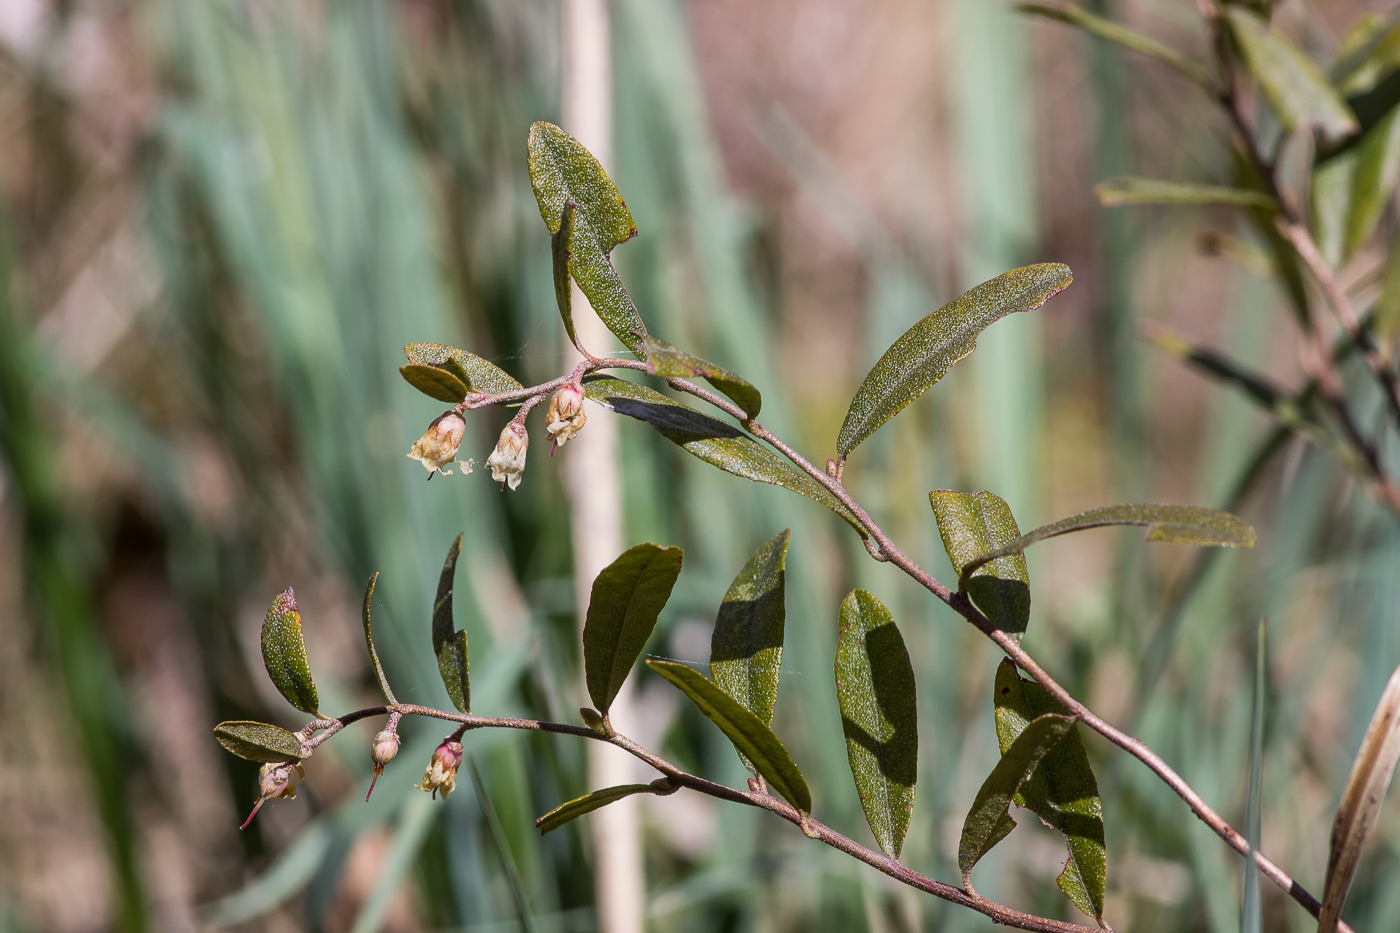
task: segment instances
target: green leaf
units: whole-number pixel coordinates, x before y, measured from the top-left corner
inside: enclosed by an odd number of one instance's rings
[[[543,121],[532,124],[527,141],[531,181],[542,217],[552,236],[563,227],[566,203],[576,204],[571,231],[562,247],[565,253],[564,264],[608,329],[641,359],[646,329],[608,256],[614,247],[636,235],[636,227],[622,198],[598,161],[578,141],[558,127]],[[565,323],[577,345],[569,319]],[[555,247],[557,269],[559,248]]]
[[[363,601],[362,618],[367,648],[378,683],[382,692],[389,704],[394,705],[398,703],[389,684],[373,641],[371,630],[371,600],[379,574],[376,570],[369,579]]]
[[[232,721],[219,724],[214,730],[215,739],[228,751],[244,759],[264,763],[275,763],[303,759],[301,743],[294,734],[277,726],[251,721]]]
[[[657,338],[649,336],[644,339],[648,374],[663,377],[701,377],[729,398],[751,418],[756,417],[761,407],[761,395],[755,387],[740,377],[716,365],[684,352]]]
[[[1319,251],[1330,266],[1337,267],[1343,258],[1358,159],[1357,149],[1349,148],[1316,161],[1310,181],[1310,208],[1313,230]]]
[[[605,716],[645,645],[680,573],[683,555],[680,548],[646,543],[628,549],[600,573],[593,583],[583,633],[583,652],[587,686],[595,707]]]
[[[586,395],[610,410],[649,423],[664,437],[696,457],[729,473],[755,481],[780,486],[805,496],[829,508],[850,524],[864,538],[868,534],[854,515],[824,487],[780,456],[728,424],[702,414],[647,387],[606,376],[589,376],[583,382]]]
[[[1118,525],[1136,525],[1149,527],[1146,540],[1209,547],[1252,548],[1256,541],[1255,529],[1230,513],[1208,507],[1152,504],[1125,504],[1092,509],[1039,527],[1023,536],[985,552],[964,566],[964,575],[988,563],[1022,551],[1031,544],[1049,538],[1086,529]]]
[[[1102,807],[1097,784],[1078,730],[1073,729],[1049,751],[1019,789],[1015,802],[1034,811],[1046,825],[1063,833],[1070,856],[1057,882],[1067,897],[1088,915],[1097,919],[1102,917],[1107,866]],[[1003,756],[1031,722],[1047,714],[1064,715],[1067,711],[1039,684],[1020,678],[1012,662],[1004,659],[998,668],[994,685],[994,711],[998,738]]]
[[[455,707],[462,712],[470,712],[470,682],[467,632],[455,629],[453,610],[454,577],[463,535],[459,534],[451,546],[441,571],[432,618],[432,640],[440,674],[447,692]]]
[[[970,876],[973,866],[1017,825],[1009,814],[1009,807],[1022,784],[1054,746],[1059,743],[1074,725],[1075,720],[1071,717],[1047,713],[1030,722],[1003,753],[1000,759],[980,788],[964,822],[958,850],[959,865],[965,885],[971,890]]]
[[[791,532],[789,528],[760,545],[732,582],[720,607],[712,636],[710,670],[713,682],[765,724],[771,726],[779,683],[785,624],[785,562]]]
[[[497,394],[522,390],[524,386],[499,367],[472,353],[440,344],[420,342],[408,345],[403,349],[410,363],[441,368],[450,360],[456,363],[467,376],[469,389],[474,392]]]
[[[1374,231],[1385,206],[1391,201],[1400,177],[1400,107],[1395,107],[1362,137],[1355,149],[1356,162],[1342,257],[1351,257],[1364,245]]]
[[[470,391],[470,387],[449,371],[435,366],[411,364],[400,367],[401,375],[410,385],[432,398],[450,404],[461,402]]]
[[[698,671],[678,662],[647,660],[647,665],[682,691],[704,715],[717,725],[738,751],[754,765],[767,784],[803,814],[811,812],[811,796],[806,782],[784,746],[768,726]]]
[[[1017,539],[1021,533],[1005,501],[987,491],[971,494],[948,490],[930,492],[930,500],[947,554],[954,568],[960,574],[959,586],[996,627],[1019,639],[1028,625],[1031,601],[1028,571],[1024,556],[1018,553],[1006,555],[969,571],[969,567],[978,557]]]
[[[569,267],[569,261],[572,251],[572,242],[577,205],[572,200],[564,204],[559,229],[551,235],[551,247],[553,274],[556,300],[564,326],[571,342],[575,347],[580,348],[572,313],[572,294]]]
[[[1387,339],[1400,331],[1400,237],[1393,237],[1384,267],[1381,295],[1377,300],[1374,320],[1377,339]]]
[[[1180,205],[1224,205],[1257,208],[1270,211],[1278,211],[1278,203],[1266,194],[1248,189],[1129,176],[1121,176],[1103,181],[1094,188],[1095,195],[1101,205],[1107,207],[1159,204]]]
[[[977,334],[1009,313],[1036,309],[1072,282],[1071,269],[1059,263],[1045,263],[1012,270],[976,287],[920,320],[893,343],[865,378],[852,401],[838,437],[838,455],[843,461],[851,450],[936,383],[954,364],[974,351]]]
[[[1164,62],[1209,91],[1214,87],[1211,77],[1204,68],[1173,48],[1112,21],[1088,12],[1073,4],[1023,3],[1018,6],[1019,11],[1075,25],[1094,35],[1124,47]]]
[[[266,616],[261,632],[261,647],[266,670],[279,692],[297,709],[319,717],[318,709],[319,701],[307,659],[299,610],[293,590],[289,587],[275,598]]]
[[[1381,81],[1400,69],[1400,23],[1392,13],[1389,23],[1379,12],[1372,11],[1360,17],[1338,48],[1336,59],[1329,73],[1332,82],[1341,92],[1349,97],[1363,95],[1374,90]]]
[[[1240,6],[1228,5],[1223,11],[1245,63],[1286,131],[1317,128],[1327,141],[1336,141],[1356,131],[1358,125],[1355,117],[1316,64],[1309,56],[1276,31],[1259,15]]]
[[[631,784],[609,787],[592,792],[562,804],[537,819],[535,824],[542,836],[588,813],[621,799],[638,794],[658,792],[652,784]]]
[[[904,642],[887,609],[869,592],[857,588],[842,601],[835,664],[835,676],[849,763],[867,820],[878,843],[888,856],[898,860],[912,812],[918,757],[917,707],[914,674]]]

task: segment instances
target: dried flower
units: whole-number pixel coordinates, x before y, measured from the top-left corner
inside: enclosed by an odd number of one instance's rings
[[[305,777],[305,772],[301,761],[292,762],[265,763],[259,771],[259,797],[252,811],[239,829],[246,828],[266,800],[281,797],[292,799],[296,797],[295,789]]]
[[[373,777],[365,799],[368,801],[379,776],[383,773],[385,765],[394,758],[399,748],[401,739],[393,727],[387,727],[376,735],[371,748],[371,756],[373,764]]]
[[[580,384],[570,383],[560,388],[552,397],[547,415],[547,432],[552,441],[551,456],[556,449],[567,441],[575,437],[586,423],[586,416],[583,405],[584,394]]]
[[[444,798],[455,789],[456,774],[463,757],[463,745],[459,742],[449,739],[443,741],[437,748],[424,774],[422,784],[416,786],[436,797],[440,790]]]
[[[525,465],[529,436],[523,424],[512,421],[502,431],[496,446],[486,462],[492,473],[492,479],[502,484],[502,489],[508,481],[511,490],[518,488]]]
[[[431,423],[426,433],[413,444],[406,458],[420,461],[428,472],[430,480],[435,471],[445,475],[451,475],[452,471],[443,467],[454,461],[465,431],[465,423],[461,416],[449,410],[441,415]],[[474,461],[469,459],[461,464],[465,473],[471,473]]]

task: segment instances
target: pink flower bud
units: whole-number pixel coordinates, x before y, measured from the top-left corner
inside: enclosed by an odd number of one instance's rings
[[[428,472],[430,480],[435,471],[445,475],[451,475],[452,471],[443,467],[454,461],[465,431],[465,423],[461,416],[451,410],[441,415],[431,423],[426,433],[413,444],[406,458],[420,461]],[[465,473],[471,473],[474,460],[470,459],[461,464]]]
[[[444,798],[455,789],[456,774],[463,758],[463,747],[461,743],[450,739],[441,743],[436,749],[423,777],[422,784],[416,786],[436,797],[440,790]]]
[[[551,450],[551,455],[555,449],[576,436],[586,422],[586,415],[583,407],[584,393],[580,385],[573,383],[561,387],[552,397],[548,411],[546,429],[554,445]]]
[[[508,481],[511,490],[518,489],[525,465],[529,439],[528,434],[523,424],[512,421],[502,431],[496,446],[486,462],[492,473],[492,479],[502,484],[502,489]]]

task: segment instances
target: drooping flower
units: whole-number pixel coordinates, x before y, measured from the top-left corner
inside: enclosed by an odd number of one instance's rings
[[[586,416],[583,405],[584,395],[581,387],[576,383],[570,383],[559,389],[552,397],[547,415],[547,434],[553,442],[551,453],[570,439],[574,438],[586,423]]]
[[[301,761],[287,762],[265,763],[259,771],[259,798],[250,814],[240,828],[246,828],[266,800],[282,797],[292,799],[296,797],[295,789],[305,777],[305,772]]]
[[[413,444],[406,458],[420,461],[428,472],[430,480],[435,471],[445,475],[451,475],[452,471],[444,466],[454,461],[465,431],[465,423],[461,416],[449,410],[441,415],[431,423],[426,433]],[[474,461],[470,459],[461,463],[464,473],[471,473]]]
[[[394,758],[399,748],[401,739],[394,729],[386,728],[376,735],[371,748],[371,756],[373,764],[373,777],[365,798],[367,802],[379,777],[383,773],[385,765]]]
[[[437,748],[425,771],[422,783],[416,786],[436,797],[439,790],[444,798],[455,789],[456,774],[463,758],[463,745],[459,742],[449,739],[443,741]]]
[[[492,473],[492,479],[502,484],[502,489],[507,482],[512,490],[518,489],[525,465],[529,439],[528,434],[523,424],[512,421],[502,431],[495,448],[486,462]]]

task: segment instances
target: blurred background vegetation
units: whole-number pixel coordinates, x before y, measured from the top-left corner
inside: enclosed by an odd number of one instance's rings
[[[482,471],[429,484],[403,454],[439,409],[397,378],[403,344],[424,339],[470,347],[529,383],[559,374],[566,352],[552,293],[549,247],[525,173],[525,132],[534,119],[559,119],[559,3],[542,0],[2,0],[0,21],[0,760],[0,930],[594,930],[587,821],[540,839],[533,818],[584,790],[584,751],[570,740],[497,732],[467,736],[481,779],[437,803],[412,788],[441,730],[418,722],[367,805],[369,722],[319,752],[298,800],[274,802],[241,834],[257,767],[221,752],[209,729],[225,718],[302,724],[262,675],[256,632],[273,594],[295,585],[326,709],[344,711],[376,702],[356,619],[364,580],[380,570],[374,630],[401,700],[445,705],[429,645],[430,596],[448,543],[466,530],[456,611],[471,640],[478,710],[570,720],[582,700],[564,487],[539,443],[519,493],[500,494]],[[1026,646],[1090,707],[1149,742],[1236,826],[1244,822],[1256,622],[1267,616],[1270,636],[1262,790],[1262,849],[1319,892],[1331,815],[1371,710],[1400,654],[1400,534],[1332,458],[1292,440],[1258,458],[1274,429],[1261,413],[1140,341],[1139,323],[1159,321],[1298,384],[1283,295],[1267,280],[1201,250],[1201,231],[1240,232],[1225,209],[1100,210],[1091,185],[1120,173],[1224,181],[1233,173],[1208,101],[1167,69],[993,1],[612,0],[616,133],[614,174],[642,233],[615,257],[652,331],[747,376],[766,393],[765,419],[814,459],[828,456],[853,388],[894,336],[963,289],[1027,261],[1066,261],[1077,283],[1043,310],[999,323],[948,381],[858,452],[846,480],[912,556],[949,578],[926,497],[930,488],[991,489],[1008,500],[1023,527],[1115,500],[1230,505],[1260,529],[1256,550],[1203,559],[1128,531],[1075,536],[1030,554],[1036,609]],[[952,880],[961,817],[997,754],[989,697],[997,649],[889,567],[872,563],[838,519],[800,498],[710,471],[629,421],[622,426],[627,539],[685,546],[687,567],[648,652],[704,663],[715,610],[729,581],[758,542],[791,526],[788,645],[776,726],[812,784],[819,816],[845,833],[868,838],[845,761],[831,670],[837,601],[854,584],[870,588],[892,609],[912,650],[923,708],[920,788],[904,860]],[[656,930],[984,930],[987,920],[917,894],[757,814],[684,793],[645,802],[648,915]],[[1109,918],[1133,931],[1239,929],[1243,865],[1151,775],[1091,737],[1109,829]],[[744,772],[721,734],[645,674],[636,721],[619,727],[713,778],[741,784]],[[1058,839],[1026,818],[981,871],[987,896],[1051,917],[1071,913],[1053,884],[1063,853]],[[1359,929],[1392,929],[1400,910],[1400,814],[1385,810],[1346,914]],[[1090,5],[1206,58],[1204,27],[1186,0],[1102,0]],[[1325,61],[1366,3],[1287,0],[1277,21]],[[1264,885],[1264,928],[1310,930],[1306,914]],[[463,453],[483,460],[506,416],[473,415]]]

